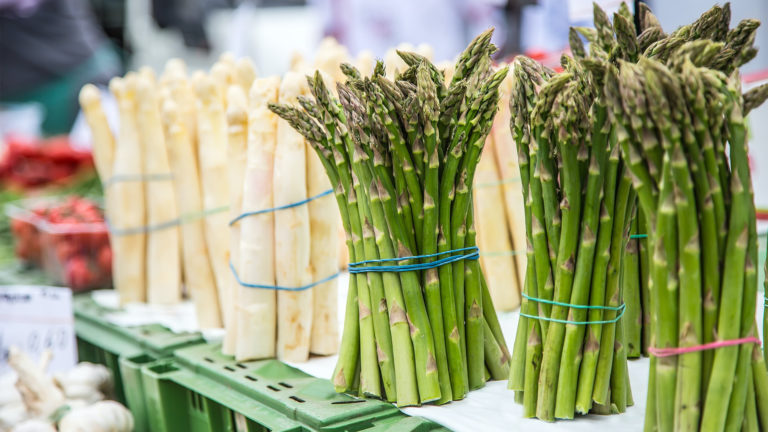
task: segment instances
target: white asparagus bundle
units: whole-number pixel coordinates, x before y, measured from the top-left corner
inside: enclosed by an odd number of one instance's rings
[[[277,76],[255,80],[249,94],[247,157],[243,189],[242,212],[250,212],[273,208],[273,179],[274,155],[277,137],[277,116],[267,108],[267,104],[277,102],[280,80]],[[237,321],[236,328],[237,332],[235,358],[239,361],[274,357],[276,353],[276,297],[276,290],[253,288],[240,286],[238,295],[239,303],[236,309]],[[239,222],[241,234],[240,243],[240,280],[250,283],[271,286],[275,285],[274,213],[268,212],[243,218]]]
[[[310,262],[312,281],[318,281],[337,273],[339,269],[338,262],[340,214],[337,205],[331,195],[308,202],[310,229]],[[312,288],[313,294],[312,328],[310,342],[310,350],[313,354],[328,355],[336,353],[338,349],[339,339],[337,280],[333,279]],[[331,185],[321,161],[315,152],[307,145],[307,194],[312,197],[331,189]]]
[[[287,287],[296,287],[303,286],[311,282],[311,272],[309,268],[310,250],[309,214],[306,204],[282,210],[275,220],[275,264],[277,285]],[[306,147],[303,137],[286,122],[279,119],[277,129],[277,141],[275,150],[273,192],[274,206],[282,206],[301,201],[307,198],[306,179]],[[309,355],[311,326],[312,322],[313,290],[295,291],[280,291],[278,293],[278,322],[277,353],[279,359],[290,361],[306,361]],[[279,93],[279,103],[296,103],[297,97],[308,92],[305,77],[300,73],[290,72],[284,76]]]
[[[135,74],[128,73],[125,79],[115,78],[110,81],[110,89],[117,101],[120,123],[119,131],[116,142],[112,176],[141,176],[143,172],[142,152],[141,143],[138,136],[135,112]],[[146,235],[143,231],[133,233],[120,233],[112,236],[113,267],[113,284],[118,293],[121,305],[131,302],[142,302],[146,300]],[[146,225],[145,199],[144,183],[140,181],[120,181],[113,184],[110,192],[114,198],[110,206],[113,213],[110,217],[111,228],[117,230],[134,230]]]
[[[223,319],[226,323],[226,316],[231,310],[230,295],[227,284],[230,272],[228,264],[229,256],[229,243],[228,228],[229,214],[225,211],[216,211],[229,206],[229,194],[227,158],[227,125],[223,102],[211,78],[200,74],[195,74],[193,81],[199,103],[197,112],[198,140],[198,158],[202,183],[204,211],[210,211],[205,220],[205,233],[209,256],[214,273]],[[228,349],[225,354],[233,354]]]
[[[514,257],[511,253],[511,240],[507,228],[501,187],[492,148],[495,144],[490,136],[486,141],[485,148],[477,167],[473,194],[476,218],[475,225],[477,233],[477,242],[481,252],[480,262],[494,304],[497,309],[503,311],[508,311],[520,306],[520,291],[515,264]]]
[[[499,111],[495,117],[491,135],[494,141],[493,149],[496,157],[496,161],[502,185],[508,230],[511,235],[518,278],[521,287],[525,277],[527,258],[526,252],[527,244],[525,228],[524,198],[522,192],[522,186],[519,180],[518,158],[514,141],[509,131],[510,114],[509,103],[512,87],[512,74],[509,74],[500,87],[501,97],[499,103]]]
[[[150,229],[147,235],[147,301],[152,304],[173,304],[181,300],[180,248],[179,230],[177,224],[159,229]],[[140,73],[136,86],[138,103],[136,116],[140,139],[144,150],[144,173],[149,176],[166,175],[171,172],[161,119],[156,85],[148,75]],[[179,216],[173,182],[169,180],[150,180],[146,183],[147,225],[153,227],[177,220]]]
[[[197,215],[203,211],[201,188],[198,169],[196,147],[185,124],[179,102],[182,98],[178,93],[184,91],[183,86],[187,85],[186,80],[174,80],[169,85],[171,89],[171,98],[166,100],[163,105],[163,116],[170,160],[173,172],[180,212],[183,215]],[[183,237],[182,252],[185,285],[195,305],[198,326],[202,329],[220,328],[222,324],[219,304],[213,272],[207,251],[203,219],[185,220],[181,225],[181,233]]]
[[[227,92],[228,107],[227,112],[228,134],[227,148],[229,193],[230,219],[236,218],[242,212],[242,203],[248,127],[247,110],[247,98],[241,87],[237,85],[230,85]],[[228,347],[227,351],[236,354],[236,329],[237,317],[236,309],[239,304],[239,285],[231,270],[228,276],[229,288],[227,288],[232,306],[225,316],[225,327],[226,331],[223,345]],[[239,223],[229,226],[230,245],[229,264],[233,266],[238,273],[241,271],[240,262],[240,240],[241,232]]]

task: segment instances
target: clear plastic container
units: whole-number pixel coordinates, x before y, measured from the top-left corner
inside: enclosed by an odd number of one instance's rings
[[[111,269],[112,253],[109,241],[108,228],[102,217],[100,221],[83,221],[78,211],[89,213],[86,218],[97,219],[94,201],[75,197],[46,197],[27,199],[6,204],[5,211],[10,220],[14,238],[16,254],[19,259],[30,265],[41,267],[53,283],[67,285],[76,292],[99,288],[107,288],[111,286],[112,280]]]

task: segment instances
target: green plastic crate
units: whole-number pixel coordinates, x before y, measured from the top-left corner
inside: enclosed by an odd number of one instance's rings
[[[146,415],[147,410],[141,374],[141,367],[158,359],[170,357],[176,349],[205,342],[199,333],[174,333],[161,325],[155,324],[132,327],[120,327],[107,322],[105,316],[115,310],[102,307],[94,302],[88,294],[75,296],[73,302],[75,317],[75,327],[79,360],[102,364],[108,367],[112,373],[114,381],[115,399],[128,407],[133,413],[137,432],[149,430]]]
[[[336,393],[328,380],[316,378],[276,360],[237,362],[220,354],[220,345],[199,345],[178,350],[174,354],[174,360],[162,360],[142,368],[149,417],[153,432],[168,432],[178,430],[188,430],[196,432],[240,431],[292,431],[353,432],[371,429],[382,419],[405,416],[393,405],[379,401],[354,398],[350,396]]]
[[[419,417],[411,417],[405,416],[396,416],[384,419],[374,424],[371,428],[365,429],[365,432],[446,432],[451,430],[439,424],[425,418]]]

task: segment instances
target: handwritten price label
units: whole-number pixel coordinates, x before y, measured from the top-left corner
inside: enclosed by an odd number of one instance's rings
[[[0,376],[10,369],[7,362],[9,348],[14,345],[29,354],[31,358],[37,359],[44,350],[52,350],[53,356],[48,372],[54,372],[68,370],[76,364],[76,351],[71,291],[67,288],[36,286],[0,286]]]

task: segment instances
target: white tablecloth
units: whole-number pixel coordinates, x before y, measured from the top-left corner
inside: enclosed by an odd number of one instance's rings
[[[575,420],[547,423],[534,419],[522,419],[522,406],[515,403],[513,392],[506,389],[507,381],[489,382],[484,388],[470,392],[466,399],[439,406],[431,405],[402,409],[406,414],[427,418],[457,432],[524,431],[530,432],[579,431],[590,432],[620,430],[629,432],[642,430],[646,398],[649,361],[645,359],[629,361],[629,373],[635,405],[628,408],[625,414],[603,416],[591,415],[579,417]],[[108,320],[123,325],[134,325],[159,322],[177,331],[195,329],[194,310],[190,303],[173,307],[152,307],[145,305],[129,305],[126,311],[113,314]],[[314,376],[330,379],[338,356],[313,357],[307,362],[289,364]],[[498,315],[508,346],[512,348],[519,312],[509,312]],[[339,325],[342,325],[348,281],[348,274],[339,276]],[[113,290],[94,293],[94,297],[100,304],[116,306],[116,294]],[[762,322],[763,309],[762,294],[760,289],[757,311],[758,323]],[[212,341],[221,334],[214,333],[205,336]],[[757,325],[761,332],[763,325]]]

